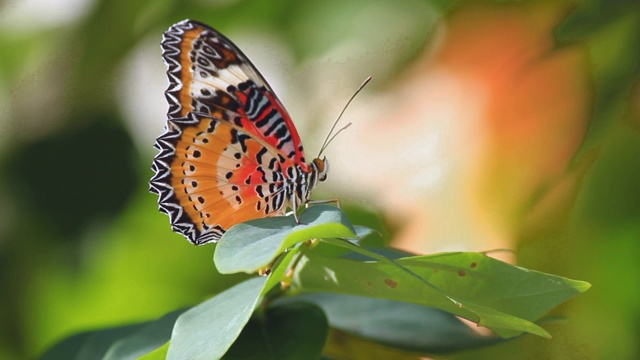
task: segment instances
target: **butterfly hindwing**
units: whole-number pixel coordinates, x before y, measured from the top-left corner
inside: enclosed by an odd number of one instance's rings
[[[284,179],[284,168],[291,165],[289,161],[269,144],[230,122],[221,119],[190,113],[184,118],[170,119],[165,133],[159,137],[156,143],[161,150],[154,160],[155,175],[151,180],[151,189],[159,195],[160,209],[169,215],[173,229],[187,237],[195,245],[218,240],[225,230],[237,223],[257,218],[283,214],[285,202]]]
[[[169,106],[168,118],[181,118],[192,112],[211,114],[222,109],[237,114],[235,125],[243,128],[266,142],[278,150],[285,156],[306,170],[306,166],[303,147],[299,136],[289,115],[259,72],[242,52],[229,40],[221,34],[204,24],[190,20],[185,20],[174,25],[164,34],[162,44],[163,58],[168,67],[168,75],[170,84],[165,93]]]

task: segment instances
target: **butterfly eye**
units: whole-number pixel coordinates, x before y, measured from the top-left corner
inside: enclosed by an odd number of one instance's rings
[[[329,168],[329,163],[325,156],[323,159],[317,158],[313,160],[313,165],[316,170],[317,170],[318,176],[318,180],[321,181],[325,181],[327,177]]]

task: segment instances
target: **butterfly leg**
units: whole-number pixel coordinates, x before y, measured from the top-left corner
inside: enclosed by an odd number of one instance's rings
[[[292,210],[286,213],[285,212],[285,216],[293,216],[295,221],[298,226],[301,222],[299,219],[299,217],[296,210]]]
[[[297,212],[299,206],[297,197],[294,195],[292,195],[290,199],[290,203],[291,205],[292,211],[296,224],[298,225],[301,223],[299,218]]]
[[[326,204],[331,203],[335,203],[335,204],[337,208],[341,208],[339,199],[335,198],[334,199],[314,200],[308,200],[305,204],[305,208],[307,208],[311,205]]]

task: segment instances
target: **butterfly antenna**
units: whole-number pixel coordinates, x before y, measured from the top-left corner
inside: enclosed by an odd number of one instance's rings
[[[325,139],[321,148],[319,152],[318,157],[319,158],[330,142],[341,132],[349,127],[351,123],[346,124],[345,126],[341,128],[332,136],[332,134],[336,127],[342,116],[353,100],[370,81],[373,77],[369,76],[363,82],[354,93],[343,108],[335,122],[333,124]]]
[[[333,140],[336,136],[344,130],[351,126],[353,124],[350,122],[348,123],[337,131],[331,138],[326,141],[326,144],[322,147],[318,156],[319,158],[323,151]]]

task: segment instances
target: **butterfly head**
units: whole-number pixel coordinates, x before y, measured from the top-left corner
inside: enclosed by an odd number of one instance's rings
[[[329,165],[328,161],[325,156],[321,160],[320,158],[316,158],[311,162],[312,171],[316,173],[317,175],[317,179],[320,181],[325,181],[327,177],[329,169]]]

